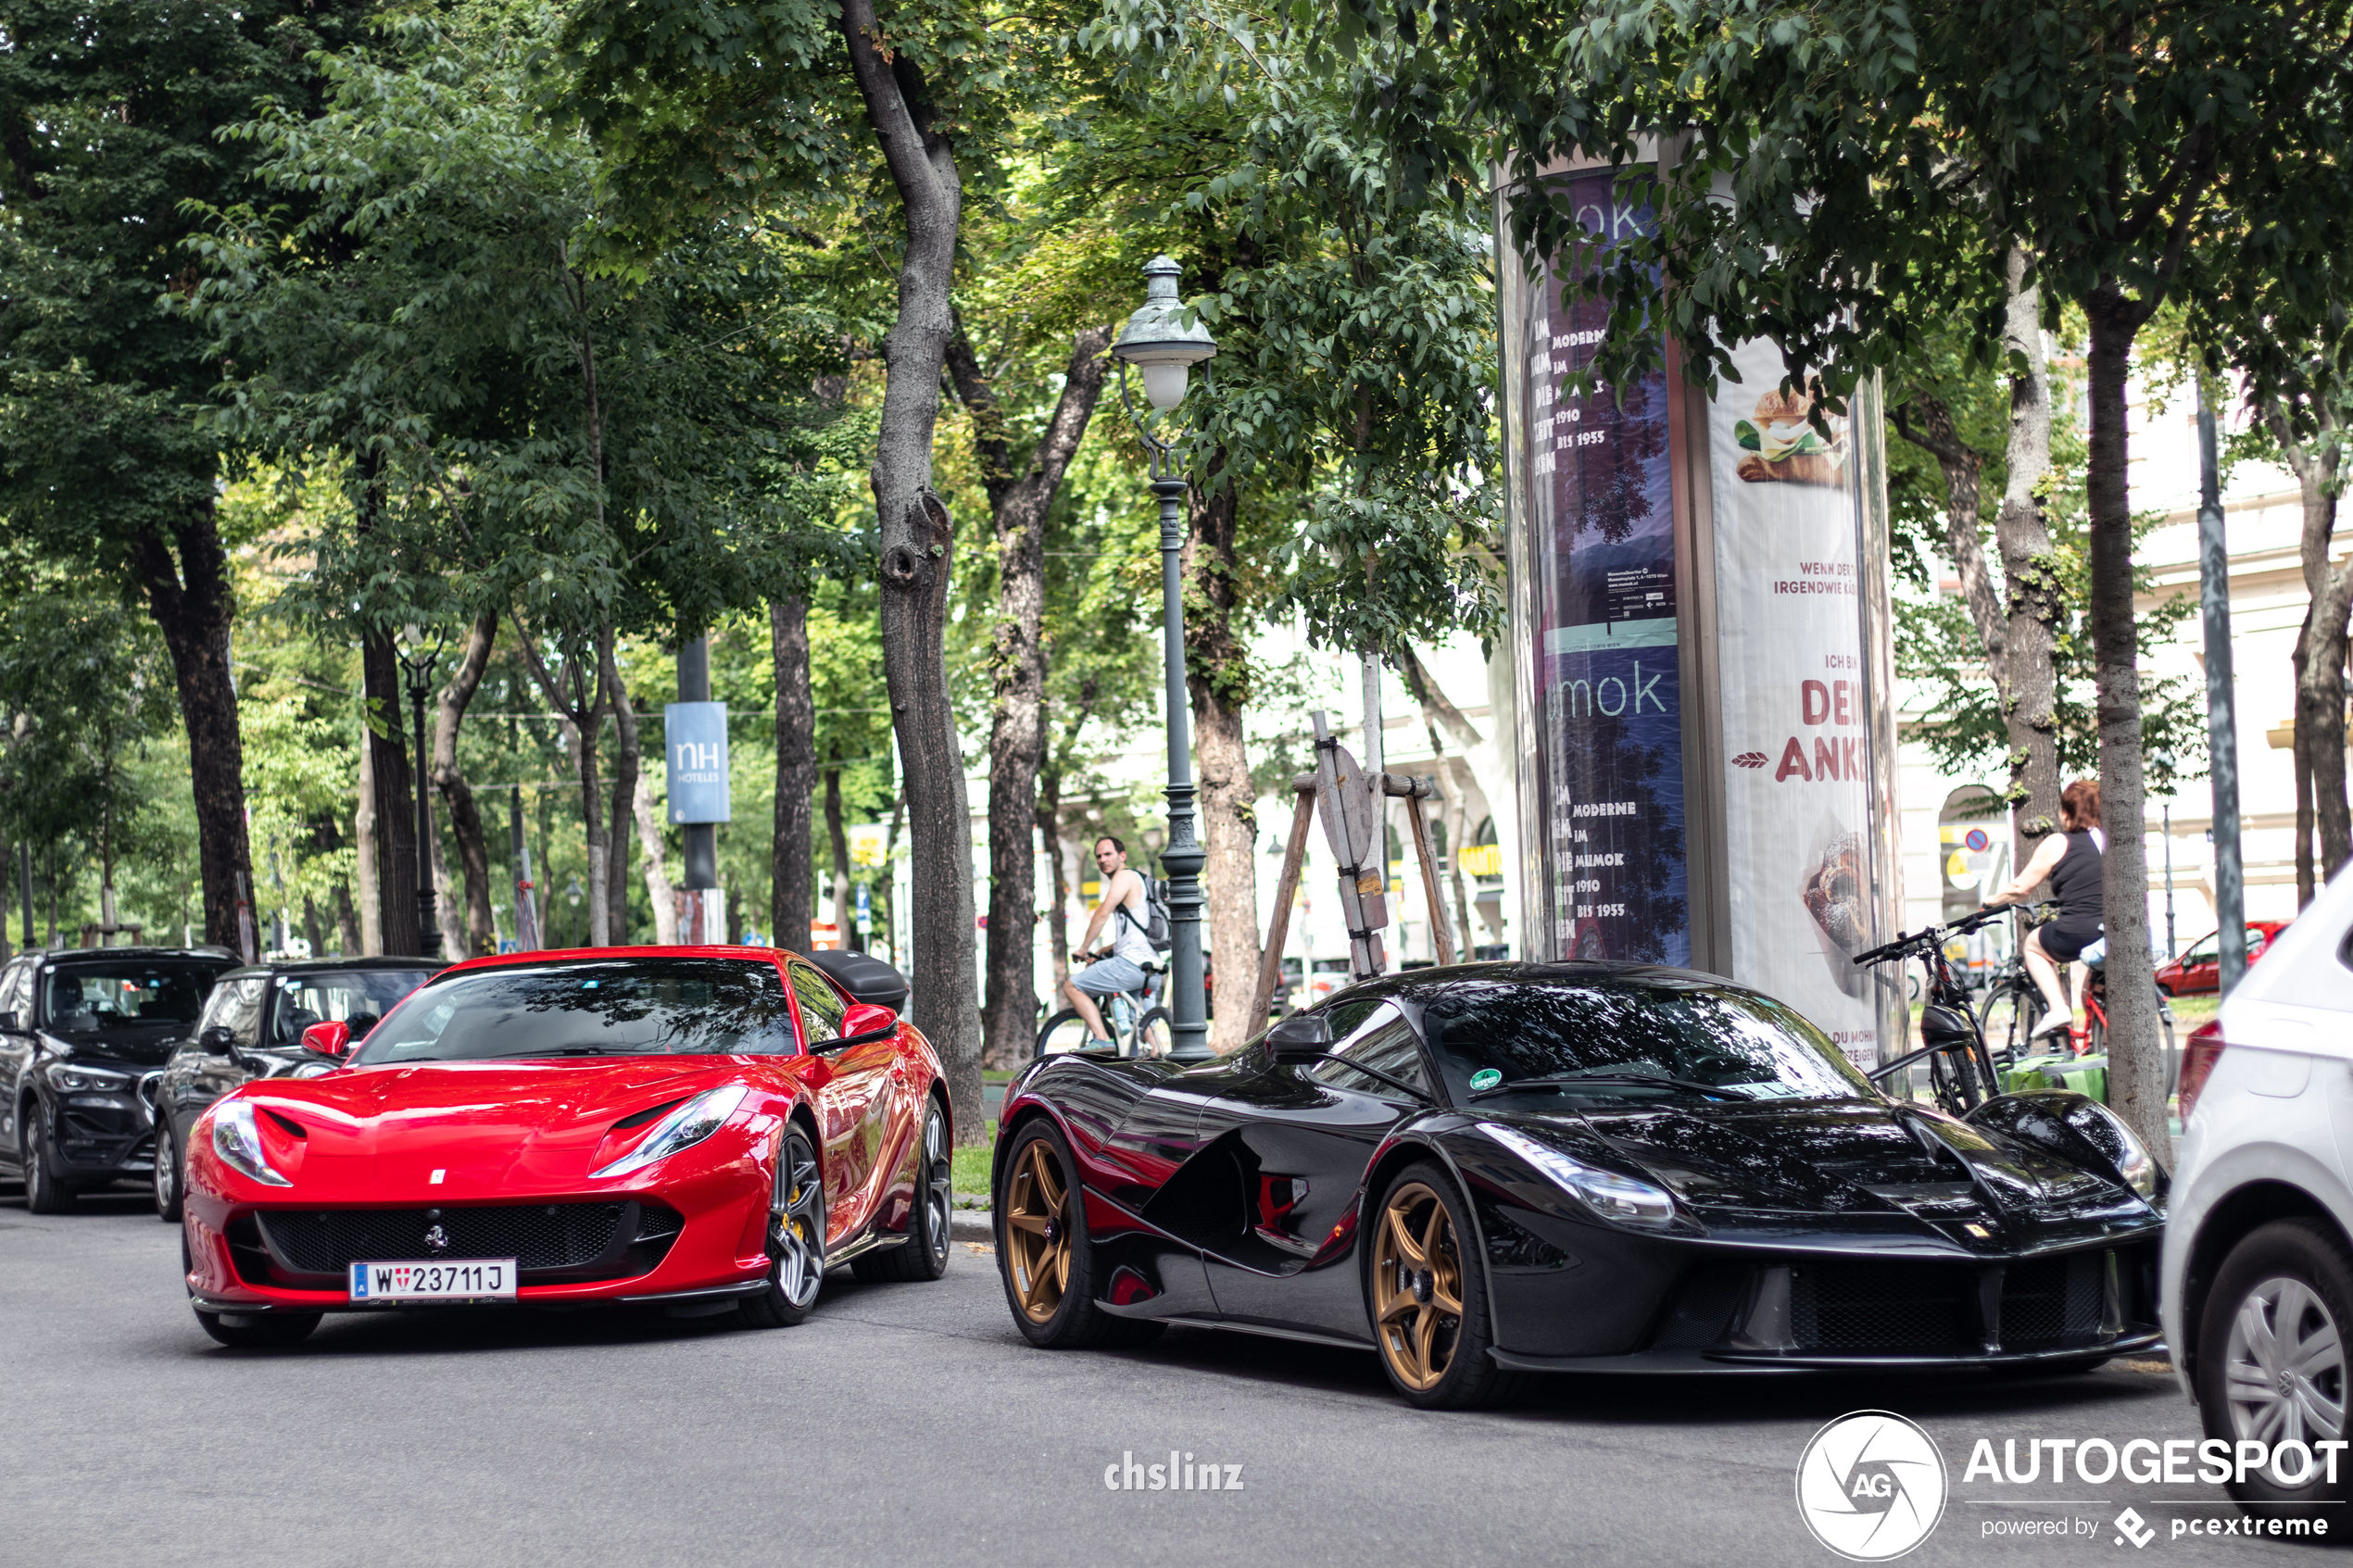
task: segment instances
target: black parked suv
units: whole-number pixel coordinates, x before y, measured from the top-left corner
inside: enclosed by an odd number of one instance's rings
[[[359,959],[279,961],[232,970],[220,976],[193,1030],[184,1031],[160,1074],[147,1085],[155,1117],[157,1144],[152,1173],[156,1208],[162,1220],[181,1219],[187,1135],[198,1117],[220,1096],[255,1078],[314,1076],[333,1070],[338,1061],[305,1047],[304,1030],[322,1022],[345,1022],[354,1046],[391,1007],[442,965],[423,958],[373,957]]]
[[[233,956],[214,949],[114,948],[32,950],[0,968],[0,1164],[23,1179],[28,1209],[45,1215],[69,1211],[79,1191],[124,1179],[150,1180],[155,1152],[155,1124],[142,1081],[156,1078],[176,1046],[189,1035],[218,978],[236,966]]]

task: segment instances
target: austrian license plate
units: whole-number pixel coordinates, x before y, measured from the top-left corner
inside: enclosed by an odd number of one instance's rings
[[[354,1301],[512,1299],[517,1296],[515,1259],[458,1260],[426,1262],[355,1262],[350,1265],[349,1294]]]

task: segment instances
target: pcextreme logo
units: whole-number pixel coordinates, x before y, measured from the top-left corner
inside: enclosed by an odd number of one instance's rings
[[[1942,1517],[1947,1495],[1946,1471],[1940,1450],[1928,1434],[1915,1423],[1886,1411],[1862,1411],[1843,1415],[1818,1430],[1804,1450],[1796,1473],[1796,1497],[1801,1517],[1822,1546],[1850,1561],[1877,1562],[1903,1556],[1927,1538]]]

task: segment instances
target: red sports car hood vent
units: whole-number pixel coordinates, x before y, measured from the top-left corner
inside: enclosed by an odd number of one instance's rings
[[[274,1114],[297,1119],[308,1134],[299,1184],[304,1198],[385,1203],[440,1198],[461,1200],[582,1190],[592,1157],[614,1122],[726,1080],[725,1063],[656,1057],[577,1062],[442,1063],[368,1068],[309,1081],[276,1081],[248,1096]]]

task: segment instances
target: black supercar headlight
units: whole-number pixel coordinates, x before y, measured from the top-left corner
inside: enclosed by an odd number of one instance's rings
[[[1675,1209],[1672,1194],[1654,1183],[1589,1165],[1544,1142],[1505,1125],[1482,1121],[1478,1130],[1520,1157],[1603,1217],[1642,1229],[1664,1229],[1674,1223]]]

